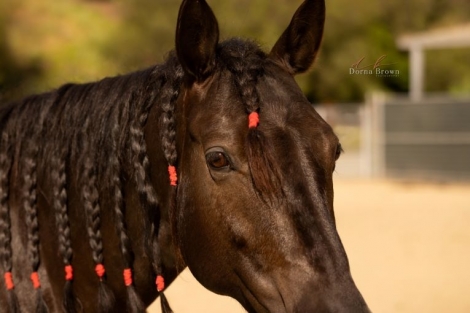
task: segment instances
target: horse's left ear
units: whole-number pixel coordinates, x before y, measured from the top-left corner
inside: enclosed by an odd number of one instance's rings
[[[218,23],[215,16],[205,0],[184,0],[180,7],[176,32],[176,50],[178,58],[183,68],[187,74],[197,81],[203,81],[211,74],[215,66],[216,50],[219,38],[219,34]]]
[[[289,25],[277,42],[270,53],[270,58],[280,63],[293,74],[301,73],[307,71],[313,62],[317,54],[322,39],[325,19],[325,4],[324,0],[305,0],[295,13]]]

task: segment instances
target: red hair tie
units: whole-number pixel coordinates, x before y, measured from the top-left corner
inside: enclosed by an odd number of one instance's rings
[[[12,277],[12,273],[10,272],[6,272],[4,275],[5,284],[8,291],[14,289],[14,285]]]
[[[258,126],[259,122],[259,114],[256,112],[251,112],[248,117],[249,121],[249,128],[256,128]]]
[[[39,279],[39,276],[37,272],[33,272],[30,277],[33,284],[34,289],[37,289],[41,287]]]
[[[168,165],[168,170],[170,181],[170,185],[172,186],[176,186],[177,184],[177,174],[175,166],[170,165],[169,167]]]
[[[70,281],[73,280],[73,269],[71,265],[66,265],[64,269],[65,269],[65,277],[66,281]]]
[[[125,268],[123,272],[124,280],[126,286],[131,286],[133,282],[132,277],[132,272],[130,268]]]
[[[157,291],[159,292],[163,291],[164,287],[165,289],[165,284],[163,276],[159,275],[158,275],[156,279],[156,281]]]
[[[103,264],[97,264],[95,267],[95,271],[97,275],[100,279],[101,281],[105,273],[106,272],[104,267]]]

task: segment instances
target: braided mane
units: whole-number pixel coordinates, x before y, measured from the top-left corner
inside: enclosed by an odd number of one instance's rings
[[[9,203],[12,167],[18,163],[18,177],[22,177],[21,186],[21,202],[26,214],[26,223],[28,227],[28,247],[30,270],[35,276],[35,287],[37,294],[37,312],[47,312],[47,307],[43,299],[37,270],[40,264],[37,201],[38,176],[46,177],[50,186],[51,202],[58,234],[58,251],[65,268],[64,305],[66,312],[76,312],[77,302],[72,290],[73,274],[73,254],[67,205],[68,201],[67,187],[72,183],[78,186],[82,207],[86,214],[88,239],[97,276],[100,281],[99,302],[101,312],[111,312],[114,300],[112,292],[106,282],[106,271],[103,265],[103,240],[101,232],[100,193],[103,188],[110,194],[125,272],[124,280],[128,294],[129,312],[144,312],[144,307],[132,284],[132,271],[133,255],[125,223],[124,180],[131,177],[140,196],[142,206],[147,217],[145,221],[145,241],[148,255],[156,276],[162,272],[157,239],[159,214],[159,200],[149,178],[150,167],[144,135],[144,127],[148,121],[150,109],[157,104],[161,107],[160,132],[163,153],[169,166],[177,166],[175,106],[185,74],[174,53],[170,53],[165,63],[131,74],[104,79],[94,83],[65,85],[56,90],[27,98],[21,101],[0,107],[0,262],[4,275],[12,272],[11,228]],[[232,39],[218,45],[217,70],[229,70],[233,77],[233,82],[245,106],[247,114],[260,111],[258,94],[256,87],[258,79],[264,75],[263,67],[267,58],[255,43]],[[257,129],[250,129],[246,147],[255,187],[262,193],[272,192],[276,186],[272,173],[266,171],[275,167],[264,141],[264,135]],[[18,300],[12,287],[8,292],[8,301],[11,312],[19,312]],[[170,197],[175,197],[175,186]]]
[[[19,177],[23,177],[22,186],[22,203],[26,212],[31,270],[35,274],[40,264],[37,213],[37,178],[39,173],[46,175],[50,181],[53,197],[52,201],[59,237],[59,251],[65,267],[69,266],[69,278],[71,278],[71,267],[73,256],[70,234],[70,222],[67,212],[67,187],[73,177],[68,177],[67,167],[75,166],[80,176],[74,178],[80,187],[82,203],[86,213],[89,242],[100,281],[100,304],[102,312],[109,312],[113,304],[113,296],[106,284],[103,262],[103,240],[100,230],[100,212],[99,187],[109,186],[114,204],[117,231],[119,235],[124,263],[128,269],[132,266],[132,253],[124,221],[123,177],[133,177],[137,188],[142,197],[142,203],[152,217],[158,210],[158,200],[148,178],[149,166],[144,138],[143,127],[146,123],[150,108],[155,104],[172,101],[165,106],[174,106],[175,96],[168,98],[168,94],[178,94],[182,73],[173,53],[166,62],[158,66],[127,75],[104,79],[96,83],[82,84],[67,84],[54,91],[30,97],[12,105],[4,106],[0,112],[1,125],[0,172],[0,255],[4,273],[12,272],[10,207],[8,202],[11,171],[15,159],[19,162]],[[66,279],[64,306],[68,312],[75,312],[75,299],[72,293],[72,279]],[[127,284],[130,297],[136,305],[132,311],[142,311],[143,307],[131,284]],[[40,281],[35,286],[38,293],[37,312],[47,312],[41,294]],[[147,238],[150,242],[157,239],[155,226],[147,225],[149,230]],[[14,289],[10,289],[10,303],[11,308],[18,307]],[[161,269],[155,255],[150,254],[155,272],[159,273]],[[130,157],[124,151],[131,151]],[[163,132],[162,137],[169,137]]]

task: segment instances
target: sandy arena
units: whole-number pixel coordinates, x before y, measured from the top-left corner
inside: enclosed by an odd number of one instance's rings
[[[349,257],[353,277],[372,311],[380,313],[470,313],[470,185],[442,184],[422,184],[359,180],[341,180],[335,179],[335,205],[337,226]],[[245,312],[238,303],[230,298],[216,295],[203,288],[192,276],[189,271],[185,271],[179,277],[176,282],[169,287],[166,294],[175,313],[240,313]],[[161,312],[157,300],[148,312],[153,313]]]

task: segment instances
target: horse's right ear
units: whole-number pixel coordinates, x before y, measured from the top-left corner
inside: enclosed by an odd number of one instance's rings
[[[180,7],[176,32],[176,52],[180,63],[186,73],[197,81],[203,81],[211,74],[215,66],[216,50],[219,38],[219,33],[218,24],[215,16],[205,0],[184,0]]]

